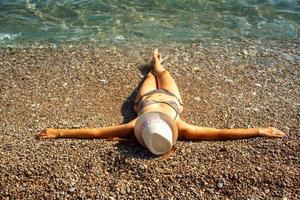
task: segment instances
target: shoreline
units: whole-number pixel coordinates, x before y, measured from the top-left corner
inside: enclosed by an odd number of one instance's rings
[[[72,199],[77,198],[106,199],[173,198],[227,198],[231,199],[264,198],[299,199],[300,195],[297,187],[300,182],[299,176],[299,122],[300,94],[299,43],[289,44],[267,48],[254,44],[248,45],[206,46],[200,43],[185,45],[170,45],[161,48],[162,57],[169,57],[164,64],[170,71],[178,85],[186,108],[181,117],[190,123],[221,128],[256,127],[275,126],[290,135],[283,139],[258,138],[246,140],[207,142],[197,142],[179,141],[176,145],[176,149],[166,156],[155,157],[134,142],[128,141],[111,142],[104,140],[35,140],[35,133],[43,129],[53,127],[67,128],[98,127],[121,123],[134,117],[132,109],[136,88],[142,79],[141,66],[147,62],[151,52],[156,45],[143,47],[121,48],[116,46],[96,48],[32,48],[26,49],[0,48],[0,116],[2,120],[0,130],[0,197],[15,199]]]
[[[149,42],[144,41],[133,41],[129,40],[119,41],[92,42],[91,41],[83,42],[52,43],[47,41],[43,42],[42,41],[38,42],[31,41],[25,42],[18,42],[17,41],[15,45],[0,43],[0,50],[11,49],[62,49],[76,49],[80,48],[89,49],[105,49],[114,47],[120,49],[143,49],[151,47],[152,48],[157,47],[162,48],[162,47],[167,49],[173,47],[184,47],[196,45],[201,45],[204,47],[223,47],[230,46],[235,48],[251,46],[271,48],[274,47],[279,47],[286,48],[290,46],[293,48],[298,49],[300,46],[300,39],[292,39],[276,38],[267,40],[262,38],[254,38],[248,37],[250,38],[206,38],[181,41],[171,40],[173,41],[166,41],[162,40]]]

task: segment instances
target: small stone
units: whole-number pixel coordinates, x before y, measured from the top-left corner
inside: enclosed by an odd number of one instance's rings
[[[32,175],[31,171],[26,171],[27,176],[31,176]]]
[[[104,79],[102,79],[101,78],[100,83],[106,85],[104,84],[108,84],[108,81]]]
[[[256,87],[260,87],[261,89],[262,85],[258,83],[257,83],[255,85]]]
[[[201,99],[200,97],[194,97],[194,101],[195,100],[199,102]]]
[[[72,193],[77,189],[74,187],[70,187],[68,191]]]
[[[123,189],[119,192],[123,195],[127,194],[125,193],[127,192]]]
[[[267,195],[270,191],[270,189],[265,189],[264,191]]]
[[[289,156],[289,158],[296,161],[300,159],[299,158],[295,156]]]
[[[256,169],[257,171],[261,171],[263,169],[261,167],[257,166]]]
[[[216,186],[218,189],[222,189],[224,185],[223,182],[224,181],[218,180]]]
[[[234,81],[231,79],[226,78],[225,81],[226,82],[232,84],[233,84]]]
[[[214,194],[213,190],[209,188],[207,188],[206,191],[210,194],[212,194],[210,195]]]
[[[65,99],[66,102],[70,102],[71,98],[67,97]]]
[[[199,71],[200,69],[200,67],[195,67],[194,66],[193,71]]]
[[[256,112],[260,112],[260,109],[256,108],[254,108],[252,109]]]
[[[243,55],[248,55],[248,51],[246,50],[244,50],[242,51]]]
[[[143,166],[142,164],[138,167],[141,167],[139,168],[143,170],[147,169],[148,166],[144,164]]]
[[[119,35],[115,37],[115,40],[120,41],[121,41],[125,40],[125,37],[121,35]]]

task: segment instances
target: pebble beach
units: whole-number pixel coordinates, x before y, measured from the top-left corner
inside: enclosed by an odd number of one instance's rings
[[[300,133],[300,43],[296,41],[265,44],[245,42],[236,43],[204,43],[199,41],[191,44],[170,44],[166,46],[158,46],[154,44],[133,46],[109,45],[104,47],[90,46],[69,46],[22,48],[0,48],[0,199],[163,199],[300,199]],[[114,141],[102,140],[77,140],[73,139],[39,140],[35,138],[37,133],[47,128],[70,128],[103,127],[127,122],[135,117],[133,109],[133,101],[147,69],[144,65],[148,62],[152,51],[157,46],[165,59],[164,65],[171,73],[178,84],[185,106],[181,118],[194,125],[222,128],[275,127],[287,133],[287,137],[279,139],[257,138],[229,141],[178,141],[172,151],[162,156],[154,156],[134,139]]]

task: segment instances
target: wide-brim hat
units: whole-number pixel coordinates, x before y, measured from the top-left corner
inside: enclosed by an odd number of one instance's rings
[[[137,139],[141,145],[149,149],[152,153],[156,155],[160,155],[169,151],[177,140],[178,136],[178,130],[175,122],[167,115],[161,112],[147,112],[138,117],[135,126],[134,131]]]

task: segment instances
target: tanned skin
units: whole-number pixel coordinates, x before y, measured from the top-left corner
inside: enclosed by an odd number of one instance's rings
[[[169,105],[158,103],[157,104],[153,104],[143,107],[135,105],[134,109],[137,114],[141,114],[155,111],[162,112],[174,119],[178,129],[178,137],[181,138],[191,140],[225,140],[240,139],[256,137],[261,137],[278,138],[283,137],[287,134],[273,127],[265,128],[230,129],[220,129],[196,126],[187,123],[180,119],[180,115],[176,117],[176,113]],[[178,88],[174,80],[169,73],[161,64],[161,56],[157,48],[153,53],[151,59],[150,64],[151,69],[142,85],[136,98],[136,103],[140,98],[140,102],[146,99],[153,99],[158,101],[173,100],[177,102],[181,113],[184,107],[180,105],[181,97]],[[90,139],[98,138],[100,139],[123,138],[133,137],[134,133],[134,128],[137,118],[128,123],[115,126],[98,128],[67,129],[53,129],[49,128],[37,134],[37,139],[62,138],[67,138]],[[160,93],[156,93],[143,97],[144,94],[157,89],[165,89],[177,96],[177,98],[172,96]]]

